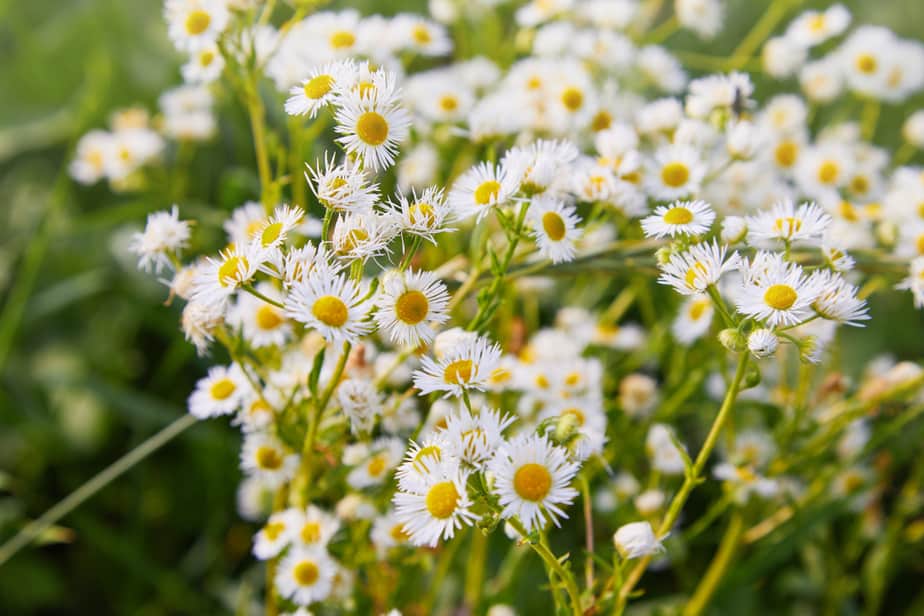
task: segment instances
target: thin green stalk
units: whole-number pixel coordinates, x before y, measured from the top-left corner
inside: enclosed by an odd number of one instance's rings
[[[865,101],[862,109],[861,122],[861,133],[864,140],[868,141],[872,141],[875,135],[881,108],[880,102],[872,98]]]
[[[683,484],[672,500],[669,508],[657,531],[657,536],[662,539],[669,533],[694,487],[702,482],[702,473],[726,422],[730,416],[735,401],[742,385],[749,357],[748,353],[741,353],[734,377],[702,447],[692,467],[686,474]],[[640,560],[630,572],[619,590],[614,611],[615,614],[622,614],[634,588],[644,573],[652,557],[646,556]]]
[[[514,528],[524,539],[531,548],[541,557],[548,568],[561,578],[572,604],[572,613],[576,616],[581,616],[583,612],[581,606],[580,594],[576,583],[572,574],[562,566],[558,559],[544,543],[534,543],[527,539],[529,533],[520,521],[516,518],[510,518],[509,521]]]
[[[916,145],[906,142],[902,144],[893,157],[892,162],[895,167],[901,166],[907,162],[913,157],[917,150]]]
[[[741,69],[758,49],[763,42],[767,39],[779,23],[786,17],[791,5],[795,4],[799,0],[774,0],[760,19],[730,55],[730,59],[726,66],[727,72]]]
[[[267,213],[270,214],[274,205],[271,201],[271,193],[270,189],[271,175],[269,157],[266,142],[266,125],[265,108],[259,92],[258,78],[254,76],[245,94],[253,138],[261,189],[261,200]]]
[[[22,548],[30,544],[46,530],[130,469],[197,422],[196,418],[189,414],[184,414],[104,469],[45,512],[42,516],[26,525],[22,530],[0,547],[0,567]]]
[[[487,549],[487,538],[481,530],[476,527],[473,531],[466,572],[464,595],[466,604],[471,609],[472,613],[476,613],[481,596]]]
[[[258,291],[250,285],[245,285],[241,287],[241,288],[248,293],[272,305],[281,309],[286,308],[283,304],[266,296]]]
[[[653,29],[644,39],[645,44],[658,44],[662,42],[679,30],[680,24],[675,14]]]
[[[731,564],[735,551],[739,544],[743,529],[743,517],[740,511],[735,511],[732,515],[727,528],[720,542],[719,548],[691,599],[682,612],[682,616],[698,616],[704,611],[723,577]]]
[[[588,589],[592,589],[594,585],[594,534],[592,504],[592,500],[589,481],[585,475],[581,474],[579,480],[584,508],[585,540],[585,584]]]

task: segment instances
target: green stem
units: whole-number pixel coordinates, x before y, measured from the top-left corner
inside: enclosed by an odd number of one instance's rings
[[[914,155],[917,150],[916,146],[908,142],[904,142],[900,147],[895,154],[892,160],[893,165],[897,167],[902,165],[909,161]]]
[[[584,508],[585,540],[585,547],[586,551],[585,562],[585,584],[588,589],[592,589],[594,585],[594,534],[592,504],[592,500],[589,481],[585,475],[582,473],[579,480]]]
[[[267,213],[270,214],[274,205],[271,201],[270,192],[271,175],[269,157],[266,142],[265,107],[259,93],[258,77],[254,76],[245,94],[254,142],[255,151],[261,188],[261,200]]]
[[[881,108],[879,101],[873,99],[869,99],[864,102],[862,110],[861,123],[861,133],[864,140],[868,141],[872,141],[875,135]]]
[[[743,67],[760,46],[770,35],[776,27],[785,17],[789,10],[791,4],[794,4],[798,0],[774,0],[761,18],[731,54],[729,61],[726,66],[727,71],[738,70]]]
[[[529,533],[520,521],[516,518],[510,518],[508,521],[527,543],[543,560],[548,568],[561,578],[572,604],[572,613],[576,616],[581,616],[582,614],[580,595],[576,583],[572,574],[562,566],[558,559],[544,543],[534,543],[528,539]]]
[[[22,548],[30,544],[46,530],[109,484],[197,422],[193,415],[184,414],[104,469],[48,510],[41,516],[27,525],[18,533],[0,547],[0,567]]]
[[[487,538],[477,526],[473,531],[466,572],[464,596],[467,606],[476,614],[483,585],[483,577],[487,547]]]
[[[730,415],[743,381],[749,357],[748,353],[741,353],[734,377],[702,447],[691,469],[686,475],[680,490],[672,500],[669,508],[657,531],[657,537],[664,538],[673,526],[694,487],[702,482],[702,473],[723,428]],[[619,590],[614,614],[622,614],[628,601],[629,597],[651,560],[652,556],[646,556],[640,560],[630,572]]]
[[[266,296],[258,291],[250,285],[243,285],[241,288],[248,293],[272,305],[281,309],[286,308],[283,304]]]
[[[682,612],[682,616],[699,616],[707,606],[719,583],[726,573],[731,563],[743,530],[743,517],[739,511],[735,511],[721,540],[718,550],[691,599]]]

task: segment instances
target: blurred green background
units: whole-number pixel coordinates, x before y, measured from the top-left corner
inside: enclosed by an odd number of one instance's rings
[[[179,83],[179,58],[167,41],[159,0],[0,0],[0,314],[0,542],[37,516],[107,464],[183,413],[187,394],[210,360],[197,358],[178,331],[178,306],[163,307],[164,288],[135,270],[133,260],[121,257],[127,233],[143,224],[146,212],[169,207],[170,177],[147,198],[114,194],[103,184],[86,188],[71,183],[65,171],[74,139],[91,128],[104,126],[113,109],[138,103],[153,111],[160,91]],[[249,600],[231,590],[229,580],[260,575],[248,555],[253,527],[237,518],[236,505],[238,435],[226,422],[201,422],[66,518],[50,545],[25,550],[0,569],[0,614],[217,614]],[[189,179],[192,215],[208,203],[228,210],[251,196],[255,183],[249,139],[240,109],[230,104],[222,106],[223,126],[216,141],[196,151]],[[868,331],[852,332],[850,367],[855,371],[873,354],[888,349],[900,357],[921,357],[920,327],[923,322],[906,295],[888,294],[874,304],[872,315],[889,314]],[[903,36],[924,38],[924,3],[920,0],[881,0],[877,2],[847,2],[858,21],[887,25]],[[732,49],[768,4],[754,0],[728,2],[728,25],[720,39],[706,45],[683,33],[671,40],[680,48],[720,55]],[[920,98],[899,109],[884,112],[878,141],[894,145],[903,116]],[[423,5],[420,1],[338,2],[384,13]]]

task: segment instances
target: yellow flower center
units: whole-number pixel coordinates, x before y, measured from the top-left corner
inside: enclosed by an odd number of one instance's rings
[[[783,284],[776,284],[771,286],[765,291],[764,300],[767,305],[778,310],[787,310],[794,304],[798,297],[796,291],[790,286]]]
[[[320,525],[316,522],[307,522],[302,528],[300,535],[303,542],[307,544],[317,543],[321,536],[321,530]]]
[[[477,187],[474,193],[474,200],[479,205],[486,205],[498,197],[501,187],[500,183],[495,180],[487,180]]]
[[[688,209],[684,207],[674,207],[666,212],[663,217],[664,222],[673,225],[682,225],[690,223],[693,219],[693,213]]]
[[[685,281],[688,287],[692,288],[696,288],[696,280],[697,276],[704,275],[706,272],[706,267],[701,262],[697,261],[693,265],[686,273],[685,277]]]
[[[852,192],[861,195],[867,193],[870,187],[870,183],[867,177],[861,175],[857,175],[852,178],[849,185]]]
[[[436,218],[434,208],[429,203],[417,203],[410,206],[408,212],[408,217],[411,224],[414,225],[422,224],[427,227],[432,226],[435,222]]]
[[[266,226],[262,232],[261,237],[261,242],[264,247],[268,247],[279,238],[283,228],[283,222],[275,222]]]
[[[414,26],[412,33],[412,37],[415,42],[421,45],[425,45],[431,42],[432,38],[428,29],[422,23]]]
[[[308,561],[304,561],[297,564],[293,571],[293,575],[297,583],[302,586],[311,586],[316,582],[319,576],[319,569],[315,563]]]
[[[548,378],[543,374],[538,374],[534,380],[536,386],[542,389],[547,389],[550,385]]]
[[[256,462],[259,468],[269,470],[277,470],[282,466],[283,460],[278,450],[273,447],[267,446],[261,446],[256,451],[255,456]]]
[[[215,56],[214,52],[209,50],[201,53],[199,57],[200,65],[204,67],[210,66],[214,60]]]
[[[392,527],[389,533],[390,535],[395,541],[400,543],[408,541],[410,538],[409,534],[404,530],[404,525],[399,523]]]
[[[924,254],[924,234],[922,234],[917,237],[916,242],[916,247],[918,254]]]
[[[330,75],[323,74],[315,77],[308,81],[304,86],[304,93],[307,98],[316,100],[321,98],[330,92],[334,81]]]
[[[438,103],[440,108],[444,111],[449,112],[455,111],[458,107],[458,101],[456,97],[452,95],[445,95],[440,98]]]
[[[774,230],[784,236],[788,237],[801,230],[802,224],[802,220],[795,217],[783,217],[775,220],[774,223]]]
[[[573,87],[569,87],[562,92],[561,99],[563,105],[570,111],[574,112],[581,108],[584,100],[584,96],[580,89]]]
[[[532,90],[536,90],[541,88],[543,83],[540,77],[536,76],[532,76],[527,80],[526,85],[527,89]]]
[[[490,373],[489,377],[489,381],[494,384],[501,384],[509,381],[512,377],[512,373],[510,370],[503,368],[496,368]]]
[[[425,500],[426,507],[428,511],[434,518],[441,519],[445,519],[450,517],[456,509],[459,498],[459,494],[454,483],[450,481],[435,483],[428,491]]]
[[[710,299],[701,299],[694,301],[690,307],[689,315],[692,320],[697,321],[701,318],[710,304]]]
[[[836,162],[832,161],[825,161],[818,167],[818,178],[821,183],[826,184],[833,184],[837,179],[839,175],[839,168]]]
[[[838,207],[838,213],[845,219],[851,221],[857,221],[859,217],[856,210],[850,202],[846,201],[842,201]]]
[[[778,165],[785,168],[792,167],[796,160],[798,153],[798,145],[791,141],[783,141],[777,145],[774,153],[775,159]]]
[[[389,132],[389,127],[387,122],[383,116],[376,112],[369,111],[362,114],[357,121],[356,126],[356,130],[357,134],[362,141],[370,145],[375,146],[381,145],[387,139]]]
[[[607,110],[600,110],[593,118],[591,122],[591,127],[594,132],[598,132],[610,128],[612,121],[612,116]]]
[[[248,269],[248,262],[246,258],[241,256],[232,256],[224,261],[224,263],[219,267],[218,274],[219,283],[224,286],[236,285],[239,281],[240,271]]]
[[[808,27],[811,32],[819,33],[825,29],[826,20],[825,19],[825,15],[822,13],[818,13],[811,17],[808,23]]]
[[[580,410],[576,408],[569,408],[561,413],[561,417],[573,417],[576,422],[578,426],[583,426],[585,422],[585,417],[584,413]]]
[[[384,456],[379,455],[372,458],[367,465],[367,471],[371,477],[376,477],[382,474],[385,470],[387,465]]]
[[[661,173],[662,180],[667,187],[678,188],[686,184],[689,178],[689,169],[684,163],[674,161],[663,166]]]
[[[459,359],[448,364],[444,370],[444,381],[451,384],[460,384],[467,383],[471,379],[473,368],[473,362],[469,359]]]
[[[263,305],[256,312],[255,320],[258,327],[263,330],[275,330],[283,321],[283,319],[273,306]]]
[[[211,398],[218,400],[225,400],[233,394],[236,388],[236,384],[230,379],[225,377],[212,384],[210,391]]]
[[[285,529],[285,525],[281,522],[276,522],[268,523],[264,528],[264,533],[267,538],[271,541],[275,541],[282,533]]]
[[[211,22],[211,17],[208,12],[201,10],[193,10],[188,15],[185,23],[185,27],[188,34],[194,36],[201,34],[208,28]]]
[[[564,381],[567,386],[572,387],[576,386],[580,383],[582,379],[580,374],[576,372],[572,372],[566,376]]]
[[[348,31],[341,31],[337,31],[331,34],[329,41],[331,46],[335,49],[346,49],[352,47],[355,43],[356,38],[354,34]]]
[[[402,294],[397,300],[395,304],[395,311],[398,318],[403,322],[410,325],[415,325],[419,323],[427,316],[429,309],[429,303],[425,295],[421,292],[417,290],[409,290]]]
[[[555,212],[548,212],[542,215],[542,226],[547,236],[553,241],[559,242],[565,237],[566,231],[566,227],[564,221],[560,215]]]
[[[855,63],[856,69],[865,74],[872,74],[877,70],[878,64],[876,58],[872,55],[864,52],[856,57]]]
[[[338,297],[330,295],[326,295],[317,299],[312,307],[312,314],[321,322],[331,327],[341,327],[347,322],[348,316],[348,308],[344,302]]]
[[[514,489],[521,498],[533,502],[538,502],[545,498],[549,492],[551,487],[552,479],[548,470],[542,465],[534,463],[527,463],[519,468],[515,473],[513,481]]]

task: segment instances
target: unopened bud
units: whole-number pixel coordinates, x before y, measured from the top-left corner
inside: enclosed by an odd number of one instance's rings
[[[739,352],[745,349],[747,344],[745,338],[737,329],[731,328],[727,328],[719,332],[718,337],[719,342],[727,349],[734,352]]]

